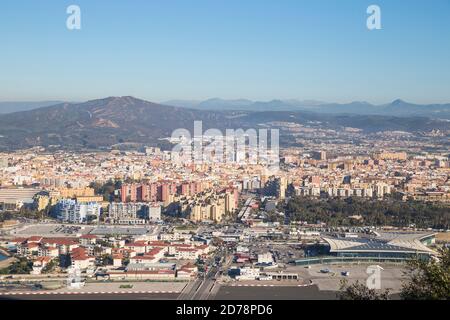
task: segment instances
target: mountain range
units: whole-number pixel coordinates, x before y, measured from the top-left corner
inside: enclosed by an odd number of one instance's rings
[[[415,104],[399,99],[387,104],[377,105],[362,101],[356,101],[348,103],[331,103],[314,100],[295,100],[297,99],[284,100],[276,99],[268,101],[254,101],[246,99],[239,99],[229,100],[217,98],[203,100],[171,100],[160,103],[164,105],[182,108],[209,111],[307,111],[319,113],[336,114],[382,115],[402,117],[421,116],[439,119],[445,119],[450,120],[450,103],[446,104]],[[35,102],[0,102],[0,114],[4,114],[35,109],[65,103],[62,101],[37,101]]]
[[[256,128],[269,125],[273,122],[292,122],[312,126],[337,129],[345,127],[353,127],[369,132],[395,130],[415,132],[435,129],[450,130],[450,121],[414,115],[401,117],[386,115],[325,113],[332,105],[318,105],[314,108],[325,108],[319,112],[312,108],[306,110],[278,111],[228,110],[212,110],[164,105],[128,96],[124,97],[111,97],[79,103],[62,103],[30,110],[0,115],[0,150],[20,149],[36,146],[52,146],[69,149],[88,149],[107,148],[119,144],[163,144],[161,138],[169,137],[174,129],[185,128],[192,131],[194,121],[202,121],[204,130],[211,128],[217,128],[221,130],[243,128]],[[400,100],[384,108],[407,108],[410,106]],[[240,105],[241,101],[234,101],[235,106]]]
[[[110,97],[81,103],[65,103],[24,111],[0,115],[0,149],[21,148],[40,145],[45,146],[53,145],[65,148],[90,148],[105,147],[124,142],[143,143],[155,143],[159,138],[168,136],[174,128],[192,128],[194,120],[200,120],[215,124],[215,114],[213,113],[162,105],[130,97]],[[225,123],[221,118],[220,122]]]
[[[341,104],[337,103],[330,103],[313,100],[296,100],[294,99],[288,100],[255,101],[244,99],[230,100],[226,100],[218,98],[214,98],[203,101],[187,100],[172,100],[164,102],[164,104],[180,107],[197,109],[202,110],[222,110],[259,111],[308,111],[320,113],[347,114],[374,115],[382,115],[403,117],[418,116],[422,116],[440,119],[445,119],[450,120],[450,104],[432,104],[424,105],[411,103],[398,99],[390,103],[381,105],[376,105],[361,101]]]

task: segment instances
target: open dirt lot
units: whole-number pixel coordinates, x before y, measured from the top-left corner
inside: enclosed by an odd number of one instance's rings
[[[439,242],[439,241],[446,242],[450,242],[450,232],[441,232],[436,234],[436,241]]]

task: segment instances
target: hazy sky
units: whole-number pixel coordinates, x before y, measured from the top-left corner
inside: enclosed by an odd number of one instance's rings
[[[162,101],[171,99],[244,98],[263,100],[296,98],[343,102],[365,100],[374,103],[386,103],[397,98],[420,103],[450,102],[450,0],[444,0],[353,0],[145,0],[121,1],[117,0],[25,1],[3,1],[0,5],[0,101],[46,100],[51,99],[78,101],[109,96],[131,95],[154,101]],[[81,31],[69,31],[66,27],[66,7],[75,3],[81,7]],[[382,30],[369,31],[366,26],[367,7],[374,3],[381,7]]]

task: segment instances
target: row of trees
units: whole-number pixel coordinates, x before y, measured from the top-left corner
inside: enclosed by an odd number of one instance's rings
[[[49,209],[45,209],[40,211],[24,206],[19,210],[17,211],[8,211],[0,212],[0,222],[2,222],[8,220],[19,218],[19,217],[31,219],[42,219],[48,217]]]
[[[94,189],[95,193],[103,196],[104,200],[109,201],[118,200],[118,198],[115,194],[115,190],[120,189],[122,185],[122,184],[121,180],[110,180],[103,184],[96,182],[91,182],[90,187]]]
[[[377,225],[375,226],[390,225],[400,227],[406,227],[413,224],[420,228],[450,229],[450,207],[444,204],[430,203],[415,201],[408,201],[404,202],[393,199],[388,199],[380,200],[360,198],[348,198],[318,199],[306,197],[292,197],[283,208],[291,221],[306,221],[310,223],[324,222],[331,226],[342,226]],[[362,216],[362,219],[358,219],[353,216]]]

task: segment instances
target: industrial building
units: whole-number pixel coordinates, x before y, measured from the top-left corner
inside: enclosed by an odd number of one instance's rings
[[[374,232],[374,235],[359,235],[356,237],[341,237],[323,236],[323,240],[327,242],[330,247],[329,254],[338,257],[376,259],[381,259],[393,261],[401,261],[415,257],[428,258],[437,254],[426,245],[434,243],[435,234],[431,233],[394,232]]]

